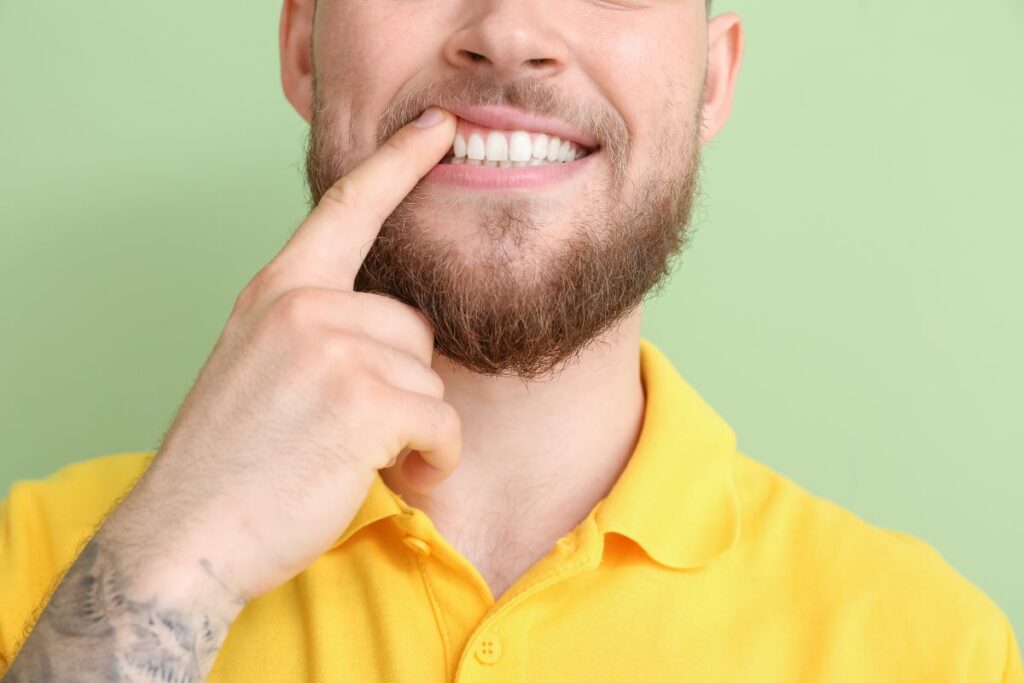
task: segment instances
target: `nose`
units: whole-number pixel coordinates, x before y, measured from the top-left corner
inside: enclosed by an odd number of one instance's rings
[[[488,76],[497,80],[514,80],[524,78],[544,78],[554,76],[566,68],[569,51],[559,28],[566,25],[555,7],[564,0],[556,0],[552,3],[545,0],[472,0],[464,4],[467,8],[464,18],[460,17],[459,26],[444,46],[445,59],[456,68]]]

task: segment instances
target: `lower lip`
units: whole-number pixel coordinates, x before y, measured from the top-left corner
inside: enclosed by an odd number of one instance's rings
[[[438,164],[424,176],[423,180],[477,189],[499,190],[504,189],[533,188],[570,178],[587,169],[600,151],[596,150],[585,156],[571,162],[529,167],[511,168],[488,167],[480,165],[458,164]]]

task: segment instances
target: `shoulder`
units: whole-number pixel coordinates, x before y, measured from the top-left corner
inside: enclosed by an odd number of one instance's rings
[[[1007,616],[989,596],[957,570],[931,544],[911,534],[875,525],[832,501],[812,493],[789,478],[747,455],[737,453],[733,471],[742,509],[740,550],[742,561],[762,567],[766,579],[790,606],[817,621],[819,628],[896,653],[903,657],[940,659],[964,669],[957,674],[951,670],[949,680],[1018,681],[1020,656],[1015,636]]]
[[[18,642],[61,575],[107,515],[131,489],[145,471],[153,457],[152,451],[110,454],[68,464],[42,478],[14,481],[0,504],[0,664]]]
[[[4,498],[2,512],[7,523],[45,526],[48,530],[46,537],[51,540],[58,540],[81,529],[90,529],[122,496],[128,492],[145,470],[154,455],[150,452],[126,452],[105,455],[68,464],[42,478],[14,481]],[[10,550],[3,545],[12,539],[0,537],[0,552]]]

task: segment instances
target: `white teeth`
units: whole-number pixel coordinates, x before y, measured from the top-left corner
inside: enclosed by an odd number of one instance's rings
[[[480,165],[495,168],[516,168],[543,165],[550,163],[568,163],[587,155],[587,151],[575,143],[545,134],[536,134],[521,130],[505,131],[473,132],[467,136],[462,133],[456,134],[447,163],[459,164]]]
[[[507,139],[501,132],[493,131],[488,134],[486,142],[486,159],[489,161],[504,161],[509,159],[509,144]]]
[[[566,161],[570,158],[570,154],[572,145],[569,141],[563,141],[558,153],[558,160],[562,162]]]
[[[532,155],[533,145],[529,133],[522,131],[516,131],[511,134],[509,145],[509,158],[511,161],[524,162],[529,160]]]
[[[539,134],[534,138],[532,148],[532,157],[539,160],[543,159],[547,156],[548,144],[548,138],[547,134]]]
[[[486,156],[486,148],[482,137],[477,133],[472,133],[469,138],[467,148],[467,155],[470,160],[482,161]]]
[[[549,143],[546,157],[547,161],[553,162],[558,160],[561,141],[556,137],[550,137]]]

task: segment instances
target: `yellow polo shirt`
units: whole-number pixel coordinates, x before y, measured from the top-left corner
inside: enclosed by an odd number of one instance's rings
[[[375,681],[572,681],[903,682],[1024,683],[1018,642],[1006,616],[989,597],[950,566],[931,545],[904,533],[874,526],[736,450],[734,432],[677,372],[668,359],[646,339],[640,347],[646,406],[641,435],[627,467],[608,495],[497,601],[476,569],[438,533],[422,510],[408,506],[378,478],[358,514],[334,546],[297,577],[249,603],[232,626],[209,678],[212,683]],[[14,483],[0,511],[0,672],[7,669],[40,605],[96,524],[145,469],[153,453],[113,454],[64,467],[45,479]]]

